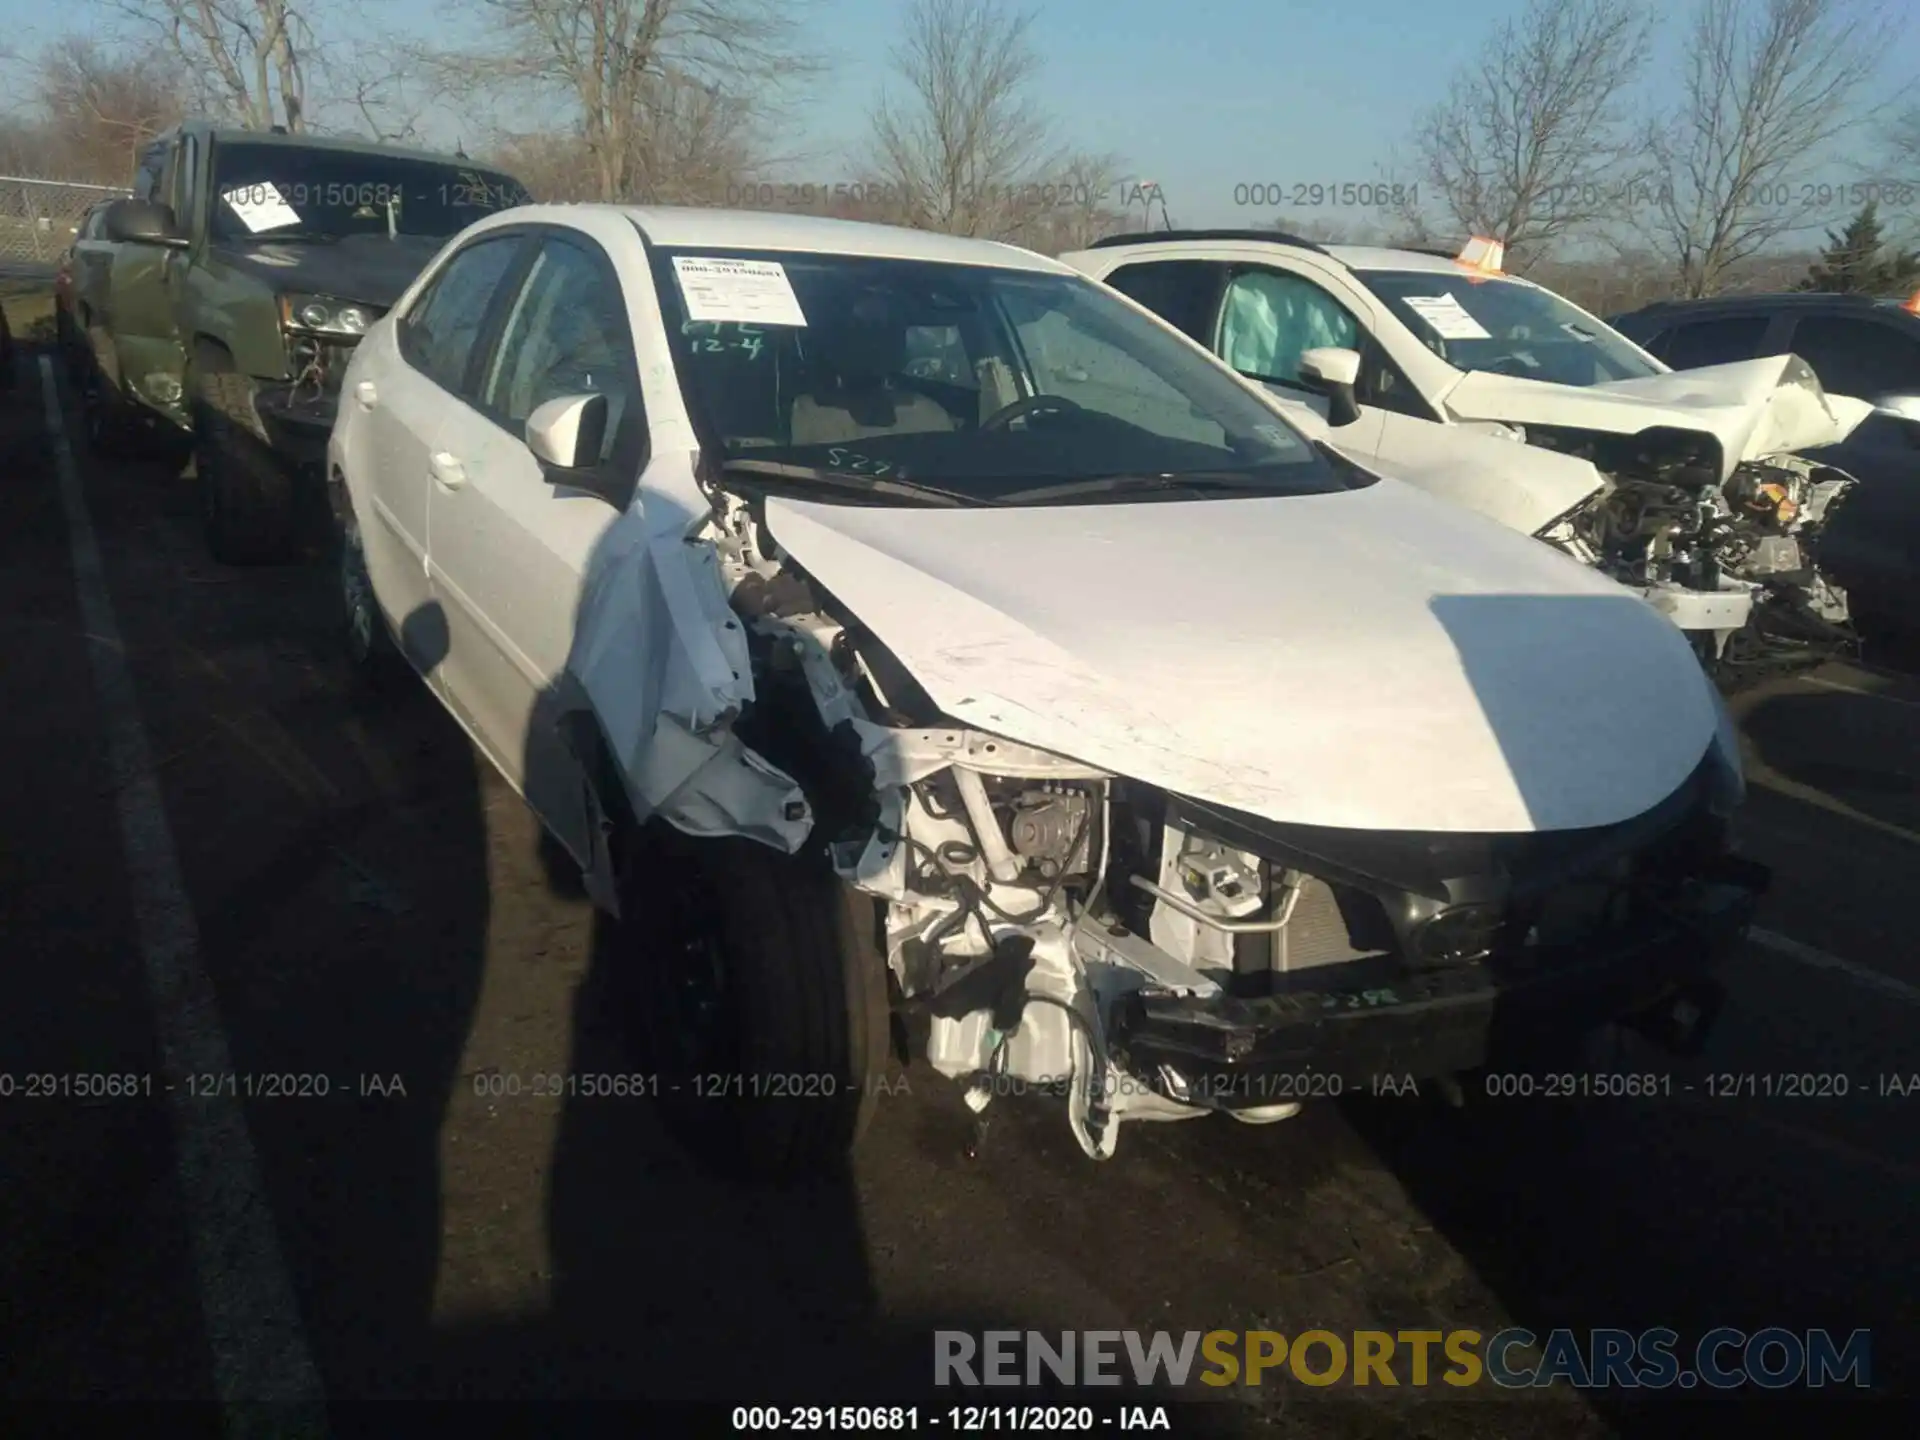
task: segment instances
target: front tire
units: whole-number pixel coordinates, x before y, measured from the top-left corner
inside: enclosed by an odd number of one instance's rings
[[[722,1175],[774,1180],[835,1171],[865,1131],[891,1055],[886,968],[876,945],[879,919],[873,900],[843,884],[817,856],[788,857],[746,838],[693,839],[657,822],[636,833],[623,865],[622,907],[627,919],[615,927],[617,963],[659,1086],[662,1118],[684,1148]]]
[[[394,643],[368,572],[356,520],[349,513],[343,521],[338,546],[338,571],[345,653],[356,681],[367,693],[381,695],[392,693],[408,668]]]
[[[230,565],[276,564],[290,558],[295,542],[294,488],[291,475],[276,462],[256,433],[249,380],[233,370],[215,369],[197,375],[193,455],[202,496],[204,524],[209,548],[215,559]]]

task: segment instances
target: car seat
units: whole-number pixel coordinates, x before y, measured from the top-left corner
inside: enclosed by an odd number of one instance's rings
[[[810,384],[795,400],[791,420],[792,441],[797,445],[842,444],[882,434],[950,432],[960,428],[954,416],[936,401],[912,388],[905,376],[907,337],[905,324],[885,313],[880,303],[870,300],[856,303],[843,320],[806,334]]]

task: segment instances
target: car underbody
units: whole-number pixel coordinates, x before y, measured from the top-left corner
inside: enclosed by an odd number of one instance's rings
[[[1724,826],[1729,783],[1711,751],[1679,789],[1638,817],[1600,828],[1499,834],[1396,833],[1281,824],[1199,801],[953,720],[873,631],[772,540],[762,503],[711,488],[712,515],[650,540],[654,585],[678,639],[659,685],[657,723],[631,728],[616,714],[626,705],[590,656],[580,671],[604,735],[648,736],[641,746],[610,742],[635,811],[693,835],[745,835],[780,851],[823,855],[844,883],[876,900],[893,1005],[933,1069],[961,1083],[973,1110],[1016,1090],[1063,1096],[1074,1137],[1091,1158],[1111,1156],[1121,1121],[1228,1113],[1248,1123],[1287,1119],[1304,1100],[1453,1077],[1485,1063],[1508,1042],[1624,1018],[1685,1045],[1712,1017],[1715,963],[1748,922],[1766,873],[1729,853]],[[601,856],[587,861],[589,889],[617,913],[617,890]]]

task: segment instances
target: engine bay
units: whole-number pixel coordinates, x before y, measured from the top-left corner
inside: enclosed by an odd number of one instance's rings
[[[1624,584],[1640,590],[1693,636],[1705,662],[1750,676],[1798,667],[1850,652],[1855,644],[1846,596],[1822,574],[1816,562],[1819,536],[1827,517],[1857,483],[1838,470],[1790,454],[1737,464],[1723,485],[1717,443],[1706,434],[1655,428],[1630,436],[1529,425],[1524,442],[1590,462],[1605,479],[1605,488],[1544,532],[1542,538]]]

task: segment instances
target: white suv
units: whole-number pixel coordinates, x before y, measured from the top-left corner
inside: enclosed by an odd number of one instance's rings
[[[1291,405],[1327,418],[1342,450],[1563,549],[1638,589],[1694,638],[1697,650],[1719,674],[1742,678],[1819,660],[1853,644],[1844,596],[1819,573],[1812,556],[1825,512],[1851,488],[1851,478],[1793,453],[1841,440],[1871,411],[1863,402],[1824,394],[1807,366],[1787,355],[1677,373],[1602,322],[1544,287],[1437,252],[1320,244],[1267,231],[1202,231],[1119,236],[1061,258],[1159,314]]]

